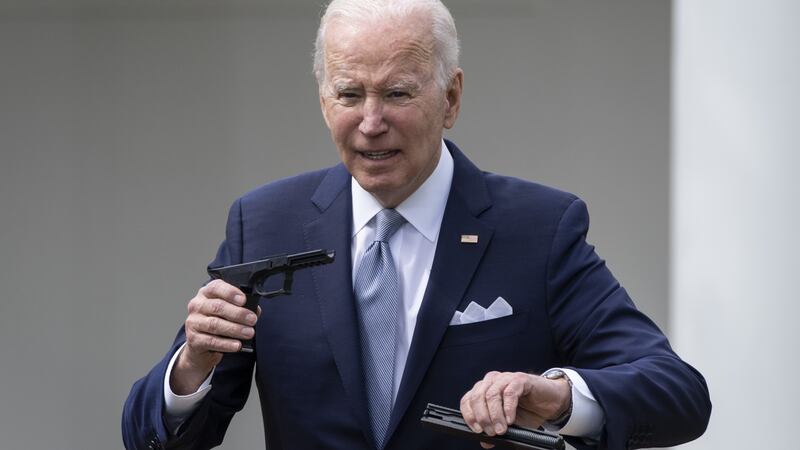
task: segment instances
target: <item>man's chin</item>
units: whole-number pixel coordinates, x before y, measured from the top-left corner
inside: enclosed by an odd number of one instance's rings
[[[352,173],[355,179],[363,189],[373,194],[383,194],[398,190],[400,185],[390,173],[372,174],[358,170]]]
[[[394,207],[405,199],[408,195],[405,191],[405,187],[402,183],[393,182],[389,180],[380,180],[373,178],[364,178],[354,177],[361,187],[376,198],[385,207]]]
[[[374,196],[379,197],[391,196],[391,195],[399,190],[395,187],[389,184],[381,183],[363,183],[359,181],[360,186],[366,191]]]

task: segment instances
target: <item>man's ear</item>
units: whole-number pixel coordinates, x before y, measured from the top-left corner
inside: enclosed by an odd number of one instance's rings
[[[452,78],[445,95],[445,108],[444,127],[448,129],[453,127],[459,114],[461,98],[463,87],[463,71],[459,68],[457,68]]]

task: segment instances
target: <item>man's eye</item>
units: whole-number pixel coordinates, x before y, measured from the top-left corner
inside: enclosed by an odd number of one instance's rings
[[[404,91],[392,91],[387,95],[391,98],[404,98],[409,96],[408,92]]]
[[[359,95],[353,92],[341,92],[337,94],[339,98],[345,100],[350,100],[357,99]]]

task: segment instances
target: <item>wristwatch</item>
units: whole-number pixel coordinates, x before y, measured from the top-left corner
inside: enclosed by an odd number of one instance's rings
[[[545,378],[552,380],[564,379],[568,382],[570,390],[570,398],[569,407],[557,418],[547,421],[547,423],[554,427],[561,428],[567,423],[571,415],[573,406],[572,401],[572,389],[573,385],[570,379],[564,371],[560,369],[553,369],[542,375]]]

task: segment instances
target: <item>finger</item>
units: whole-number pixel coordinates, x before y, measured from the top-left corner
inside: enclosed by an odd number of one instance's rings
[[[189,327],[199,332],[207,334],[240,339],[251,339],[255,333],[253,328],[247,325],[243,325],[239,323],[229,321],[219,317],[215,316],[191,315],[187,320]]]
[[[490,371],[484,376],[483,381],[492,382],[494,381],[496,377],[503,375],[499,372],[497,371]]]
[[[503,397],[503,410],[507,424],[511,424],[515,423],[517,410],[519,403],[519,399],[524,390],[524,383],[520,377],[516,376],[512,378],[512,379],[504,389],[502,393]]]
[[[242,344],[240,340],[227,338],[215,335],[212,335],[195,331],[190,334],[187,334],[187,345],[192,347],[193,350],[197,351],[216,352],[225,353],[238,352],[241,348]]]
[[[218,279],[210,281],[207,285],[200,289],[200,293],[207,298],[218,298],[234,304],[238,306],[242,306],[246,303],[246,298],[243,292],[239,289],[230,284]]]
[[[198,302],[198,306],[195,308],[197,313],[206,316],[220,317],[229,321],[249,326],[254,326],[257,320],[257,315],[249,310],[232,304],[217,298],[208,298]]]
[[[486,393],[490,383],[484,380],[477,383],[473,389],[472,394],[470,397],[470,404],[476,421],[480,429],[487,434],[491,436],[495,435],[494,426],[489,411],[486,399]]]
[[[474,413],[470,404],[470,398],[472,391],[468,391],[462,398],[460,404],[460,408],[463,418],[465,422],[470,428],[473,432],[478,433],[482,432],[482,429],[475,418]]]
[[[481,447],[485,449],[489,449],[494,448],[494,445],[492,444],[487,443],[483,442],[480,442]]]
[[[485,395],[487,408],[492,427],[497,435],[506,432],[506,419],[503,402],[504,398],[503,393],[508,382],[508,377],[496,377],[494,382],[488,388]]]

